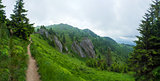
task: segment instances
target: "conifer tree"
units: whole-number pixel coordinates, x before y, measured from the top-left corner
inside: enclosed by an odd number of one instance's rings
[[[65,35],[63,33],[63,42],[65,45],[66,42]]]
[[[137,36],[138,40],[136,41],[135,41],[137,45],[134,48],[134,50],[129,60],[131,64],[130,64],[133,68],[133,69],[136,73],[136,79],[138,80],[145,81],[152,80],[150,81],[156,80],[155,76],[153,72],[153,70],[160,66],[160,2],[159,0],[155,0],[151,6],[151,7],[148,11],[143,18],[143,19],[138,30],[140,32],[141,36]]]
[[[25,16],[28,14],[24,14],[28,11],[24,9],[24,4],[23,0],[17,0],[16,3],[14,10],[13,9],[14,14],[11,14],[11,20],[12,18],[11,22],[13,27],[12,28],[13,31],[15,35],[21,38],[26,39],[30,36],[31,33],[33,33],[34,29],[32,26],[33,26],[33,24],[29,24],[29,19]]]
[[[2,0],[0,0],[0,40],[3,38],[1,37],[5,38],[3,37],[7,37],[8,33],[7,35],[7,28],[5,24],[6,19],[5,12],[3,9],[6,7],[2,4]]]
[[[109,67],[112,65],[112,57],[111,52],[111,48],[108,47],[107,52],[106,58],[107,64]]]
[[[3,5],[2,4],[2,0],[0,0],[0,22],[3,23],[4,23],[6,18],[5,13],[6,12],[2,9],[6,7]]]

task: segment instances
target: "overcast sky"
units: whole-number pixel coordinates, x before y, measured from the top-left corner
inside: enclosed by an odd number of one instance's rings
[[[137,30],[136,30],[139,26],[139,24],[142,19],[142,17],[150,6],[151,2],[151,0],[24,0],[25,4],[25,9],[29,10],[28,13],[27,13],[31,23],[35,23],[35,26],[40,25],[46,25],[57,24],[62,23],[71,25],[78,28],[83,29],[87,28],[91,30],[97,34],[101,36],[107,36],[117,40],[119,39],[130,40],[130,41],[135,40],[135,35],[139,35]],[[6,13],[8,17],[9,17],[12,12],[14,8],[15,2],[17,0],[2,0],[4,5],[6,6]]]

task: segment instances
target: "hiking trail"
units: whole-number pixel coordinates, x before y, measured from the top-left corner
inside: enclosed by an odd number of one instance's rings
[[[30,46],[32,42],[30,37],[30,41],[29,39],[30,43],[27,47],[27,54],[29,55],[28,68],[26,74],[26,81],[41,81],[40,78],[40,76],[37,71],[38,71],[38,69],[36,61],[32,56],[30,50]]]

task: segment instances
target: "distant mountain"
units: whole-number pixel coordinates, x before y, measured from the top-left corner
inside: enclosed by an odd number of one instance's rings
[[[134,42],[134,41],[122,39],[116,39],[116,42],[122,44],[127,44],[135,46],[137,44],[135,43]]]

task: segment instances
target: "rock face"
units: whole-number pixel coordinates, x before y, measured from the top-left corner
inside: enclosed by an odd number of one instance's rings
[[[77,53],[82,57],[86,57],[81,47],[74,41],[72,45],[72,50],[76,53]]]
[[[45,29],[38,29],[40,30],[36,33],[42,34],[40,35],[44,35],[45,34],[48,39],[49,35],[49,34],[47,30]]]
[[[58,47],[60,51],[61,53],[63,49],[63,45],[62,44],[56,36],[54,36],[54,41],[57,47]]]
[[[87,56],[91,58],[95,58],[95,54],[94,47],[90,39],[86,38],[84,38],[80,43],[80,44],[75,43],[77,42],[73,42],[72,47],[73,51],[76,53],[77,53],[82,57],[86,57]]]
[[[93,44],[90,39],[86,38],[85,38],[81,41],[80,45],[85,51],[85,52],[90,58],[94,58],[95,56],[95,52]]]
[[[43,28],[40,28],[39,31],[36,32],[44,36],[46,36],[49,40],[54,41],[55,44],[57,46],[60,52],[63,52],[63,46],[60,40],[57,38],[57,36],[54,35],[50,35],[47,30]],[[67,48],[67,47],[66,48]],[[68,49],[67,50],[68,50]]]

